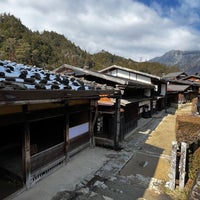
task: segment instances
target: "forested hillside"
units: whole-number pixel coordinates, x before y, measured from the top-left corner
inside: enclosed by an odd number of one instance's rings
[[[178,67],[168,67],[162,64],[157,63],[141,62],[143,63],[138,62],[115,55],[105,51],[102,51],[93,55],[83,50],[70,41],[63,35],[58,34],[55,32],[44,31],[41,33],[32,31],[23,25],[19,19],[12,15],[4,13],[0,15],[0,60],[9,60],[28,65],[35,65],[39,67],[43,67],[51,70],[58,67],[63,64],[68,64],[79,67],[87,66],[93,70],[98,70],[110,66],[114,64],[138,70],[152,74],[161,76],[164,72],[164,74],[171,72],[178,71]]]

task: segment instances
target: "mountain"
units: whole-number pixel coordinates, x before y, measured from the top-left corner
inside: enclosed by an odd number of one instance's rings
[[[179,69],[175,67],[168,67],[165,65],[159,63],[141,62],[136,62],[131,59],[127,59],[120,56],[114,55],[104,50],[94,54],[91,54],[83,50],[65,37],[65,36],[52,31],[46,31],[44,30],[41,34],[37,31],[33,32],[22,24],[21,21],[14,16],[10,14],[4,14],[0,14],[0,60],[10,60],[18,63],[22,63],[26,65],[34,65],[38,67],[42,67],[47,69],[52,70],[59,67],[63,64],[67,64],[79,67],[89,66],[88,67],[93,70],[99,70],[112,65],[117,65],[160,76],[164,73],[168,73],[173,72]]]
[[[5,59],[28,65],[35,65],[39,67],[45,67],[49,69],[52,69],[61,65],[64,63],[68,63],[74,65],[87,65],[87,59],[90,55],[68,40],[62,35],[52,32],[44,31],[41,33],[37,32],[33,32],[23,25],[20,20],[9,14],[2,14],[0,17],[0,58],[1,60]]]
[[[182,71],[184,71],[188,73],[188,74],[192,74],[199,73],[200,71],[200,51],[185,51],[175,50],[171,50],[163,55],[163,56],[152,58],[154,59],[149,60],[149,62],[158,62],[162,64],[164,64],[168,66],[176,66]]]

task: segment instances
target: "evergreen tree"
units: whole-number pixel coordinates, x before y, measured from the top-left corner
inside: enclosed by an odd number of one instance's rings
[[[34,65],[51,69],[57,68],[63,64],[68,64],[80,67],[88,66],[90,69],[97,70],[113,65],[117,65],[161,76],[163,73],[167,73],[171,72],[178,71],[178,67],[168,67],[164,65],[157,63],[150,63],[146,62],[140,63],[134,61],[130,59],[126,59],[122,57],[112,54],[103,50],[100,52],[92,55],[83,50],[67,39],[65,36],[52,31],[44,31],[41,33],[37,32],[33,32],[23,25],[20,20],[9,14],[4,13],[0,15],[0,60],[9,60],[25,64]]]

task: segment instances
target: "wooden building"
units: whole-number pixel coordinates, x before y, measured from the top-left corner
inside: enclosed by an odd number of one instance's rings
[[[188,76],[183,78],[182,80],[186,80],[194,83],[200,83],[200,76],[198,75],[190,75]]]
[[[149,100],[140,101],[139,106],[140,110],[140,114],[141,116],[143,112],[148,106],[148,109],[151,114],[157,111],[159,111],[165,108],[166,100],[166,89],[167,91],[166,81],[160,77],[146,73],[122,67],[115,65],[114,65],[99,71],[102,73],[116,77],[139,82],[140,84],[144,84],[154,86],[151,88],[147,87],[142,90],[140,90],[140,94],[138,89],[134,95],[143,97],[141,96],[149,97]],[[128,96],[132,96],[132,90],[130,95],[129,93]]]
[[[189,94],[190,94],[191,89],[191,85],[185,84],[180,84],[168,83],[167,90],[168,95],[167,96],[167,100],[169,107],[172,103],[181,104],[186,103],[187,99],[188,99],[186,95]],[[189,95],[188,96],[189,98]]]
[[[100,95],[111,96],[115,97],[116,91],[110,87],[105,89],[99,84],[92,83],[92,85],[76,78],[58,75],[45,71],[41,68],[31,67],[6,61],[0,61],[0,127],[1,131],[0,150],[0,182],[4,184],[0,189],[0,199],[16,191],[29,188],[39,180],[55,170],[65,164],[68,159],[77,152],[87,146],[94,146],[94,125],[97,117],[97,105]],[[6,189],[3,187],[11,187]],[[8,193],[5,191],[11,191]]]
[[[196,75],[187,75],[186,73],[182,72],[178,72],[174,73],[170,73],[163,77],[166,80],[167,84],[167,99],[168,105],[173,104],[171,103],[180,104],[188,102],[191,102],[193,98],[194,98],[199,94],[200,90],[199,91],[200,85],[200,77]]]
[[[197,92],[199,96],[200,92],[200,75],[197,74],[193,75],[189,75],[181,80],[191,82],[189,83],[193,85],[193,89],[195,92],[196,94]]]
[[[69,72],[74,74],[76,77],[76,73],[81,74],[85,80],[94,81],[98,83],[103,84],[105,88],[111,86],[117,88],[121,91],[121,97],[115,99],[102,97],[98,103],[98,115],[97,122],[95,128],[95,140],[97,144],[108,145],[114,146],[115,140],[114,133],[120,134],[119,137],[122,141],[133,129],[137,127],[137,122],[140,117],[151,117],[153,110],[153,106],[158,109],[158,104],[159,100],[163,100],[164,103],[160,106],[160,110],[164,108],[165,98],[166,83],[161,81],[158,77],[152,75],[148,75],[144,73],[137,72],[137,76],[133,74],[133,70],[128,72],[126,68],[119,67],[123,74],[130,73],[128,76],[124,75],[124,77],[114,76],[114,72],[106,73],[100,72],[96,72],[89,70],[67,65],[63,65],[58,68],[59,72],[64,74]],[[116,127],[111,124],[120,124]],[[156,105],[152,105],[155,99]],[[133,79],[127,77],[132,77],[138,77]],[[121,122],[117,122],[118,119]]]
[[[186,72],[180,71],[178,72],[173,72],[165,75],[162,77],[166,80],[181,80],[185,78],[186,77],[188,77],[188,74]]]

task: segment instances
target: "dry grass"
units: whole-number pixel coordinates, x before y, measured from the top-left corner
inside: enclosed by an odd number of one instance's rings
[[[200,138],[200,116],[198,115],[178,115],[176,119],[176,137],[178,142],[185,142],[189,144],[191,144],[198,141]]]
[[[180,105],[174,114],[168,114],[161,122],[154,131],[150,134],[148,139],[146,142],[146,144],[162,149],[162,154],[157,164],[157,167],[155,172],[154,177],[155,178],[166,181],[169,181],[169,177],[168,177],[170,169],[170,160],[162,158],[165,156],[171,156],[171,149],[172,141],[176,141],[176,130],[177,132],[176,125],[176,120],[177,116],[191,116],[192,112],[192,103],[188,104]],[[168,195],[173,199],[182,200],[186,200],[187,198],[187,192],[186,190],[180,191],[178,189],[173,191],[169,190],[163,186],[164,187],[160,190],[164,190],[161,193],[163,192]]]

